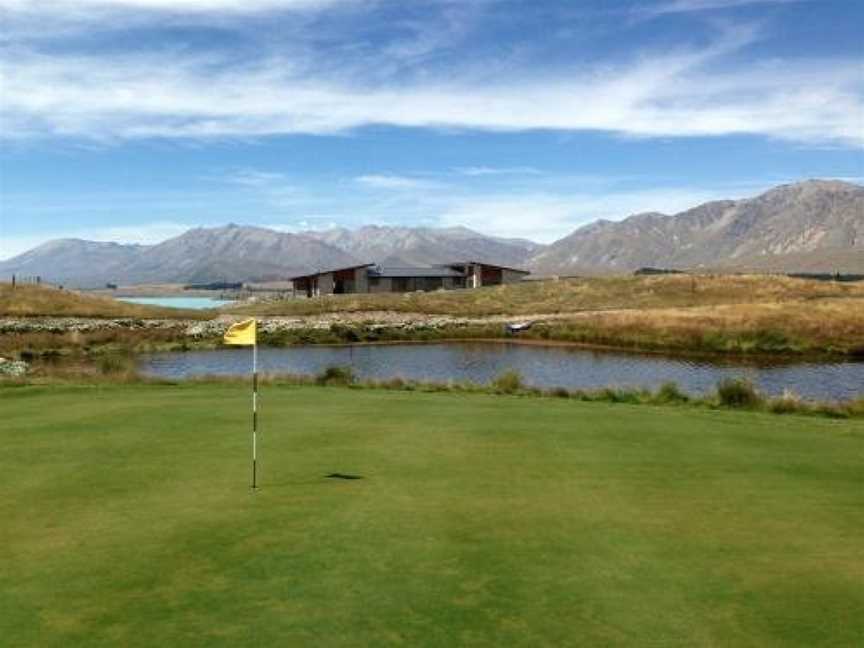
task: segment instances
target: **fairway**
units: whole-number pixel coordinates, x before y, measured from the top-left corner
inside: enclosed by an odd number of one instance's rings
[[[864,422],[668,407],[636,406],[500,396],[272,386],[262,389],[260,491],[249,491],[249,387],[240,384],[8,387],[0,392],[0,645],[19,646],[539,646],[854,646],[864,638]],[[333,472],[363,479],[327,479]]]

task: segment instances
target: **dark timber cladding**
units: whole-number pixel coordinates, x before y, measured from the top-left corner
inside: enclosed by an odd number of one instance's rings
[[[354,266],[324,270],[291,278],[295,295],[310,297],[333,294],[346,294],[425,291],[470,288],[499,285],[521,281],[530,272],[485,262],[461,261],[427,267],[389,267],[369,263]]]

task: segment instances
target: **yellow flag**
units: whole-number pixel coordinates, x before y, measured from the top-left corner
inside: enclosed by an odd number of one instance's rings
[[[224,336],[224,343],[231,345],[256,345],[256,320],[252,318],[239,323],[233,324],[226,332]]]

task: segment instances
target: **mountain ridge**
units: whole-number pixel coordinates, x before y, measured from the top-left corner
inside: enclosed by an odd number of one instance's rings
[[[751,263],[753,259],[768,259],[789,254],[804,256],[828,249],[864,250],[864,187],[843,181],[809,180],[775,187],[754,197],[737,200],[714,200],[674,214],[651,212],[632,215],[620,221],[595,221],[584,226],[549,246],[533,258],[531,268],[541,274],[573,274],[597,272],[629,272],[644,266],[690,269],[724,266],[734,269],[736,262]],[[855,267],[863,264],[853,259]]]
[[[630,272],[644,266],[671,268],[775,271],[864,272],[864,186],[841,181],[809,180],[775,187],[752,198],[710,201],[675,214],[648,212],[635,213],[619,221],[600,219],[582,226],[549,246],[522,239],[489,236],[461,226],[442,228],[381,225],[288,233],[257,226],[231,224],[217,227],[197,227],[157,244],[147,245],[67,239],[54,239],[0,264],[0,275],[40,275],[50,282],[89,287],[113,283],[193,283],[282,279],[292,274],[366,262],[396,265],[427,265],[463,260],[486,261],[508,266],[525,267],[540,275],[600,274]]]

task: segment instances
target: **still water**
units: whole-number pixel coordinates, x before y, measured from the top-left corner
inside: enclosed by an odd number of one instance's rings
[[[233,302],[232,301],[216,299],[208,297],[129,297],[127,298],[116,298],[120,301],[131,303],[183,309],[201,309],[216,308]]]
[[[527,384],[543,388],[558,387],[588,389],[612,387],[658,388],[664,381],[674,381],[689,394],[703,394],[713,391],[718,381],[727,377],[743,377],[752,381],[764,394],[781,395],[788,388],[804,398],[822,400],[847,400],[864,394],[864,363],[851,361],[747,364],[589,350],[567,347],[488,343],[442,343],[369,346],[259,348],[259,372],[266,373],[316,374],[329,366],[350,366],[359,378],[386,379],[396,377],[424,381],[465,381],[488,383],[503,372],[511,369],[519,372]],[[179,378],[206,375],[244,375],[250,372],[251,352],[248,348],[222,350],[146,354],[141,357],[141,368],[146,374],[168,378]]]

